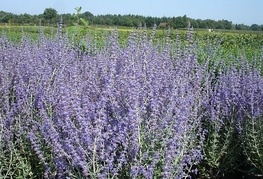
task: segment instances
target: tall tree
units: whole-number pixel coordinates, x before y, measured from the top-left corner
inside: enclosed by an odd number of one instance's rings
[[[44,11],[43,15],[45,19],[49,22],[56,18],[57,16],[57,11],[55,9],[51,8],[46,8]]]
[[[256,24],[252,24],[250,27],[250,29],[255,31],[260,30],[260,26]]]

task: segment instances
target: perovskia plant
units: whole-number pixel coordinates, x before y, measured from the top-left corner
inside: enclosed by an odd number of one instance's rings
[[[3,35],[0,39],[0,66],[1,72],[0,95],[1,104],[0,108],[4,132],[0,133],[3,147],[7,147],[10,140],[24,142],[26,156],[33,156],[26,168],[35,176],[47,178],[184,178],[197,175],[200,162],[205,162],[206,168],[216,170],[210,173],[210,177],[220,176],[215,173],[233,170],[233,165],[236,158],[229,159],[230,163],[224,163],[238,143],[233,137],[250,139],[252,135],[260,134],[260,132],[251,133],[243,129],[248,123],[244,122],[253,114],[262,115],[262,97],[262,77],[250,68],[245,63],[238,66],[213,65],[198,59],[196,52],[197,45],[193,39],[193,32],[188,33],[188,42],[186,47],[182,47],[178,44],[174,44],[168,35],[164,43],[154,41],[154,27],[153,32],[149,39],[145,26],[132,31],[127,44],[119,44],[117,29],[113,30],[105,39],[104,47],[96,50],[92,43],[92,38],[86,38],[86,44],[94,48],[95,53],[83,52],[76,44],[72,45],[66,35],[59,34],[53,38],[47,38],[41,32],[38,42],[32,42],[24,36],[20,44],[14,44],[8,41]],[[247,150],[249,143],[243,143],[244,150],[249,158],[255,157],[254,163],[259,160],[260,156]],[[257,79],[253,86],[249,81],[253,79]],[[253,145],[253,150],[259,150],[258,145]],[[18,147],[10,150],[14,151],[21,148]],[[215,151],[211,156],[208,151]],[[252,94],[251,89],[257,89]],[[38,164],[38,168],[31,166]],[[0,168],[5,166],[0,164]]]

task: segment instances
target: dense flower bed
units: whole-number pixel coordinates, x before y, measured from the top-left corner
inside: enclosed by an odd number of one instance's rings
[[[25,36],[19,44],[13,44],[3,35],[0,39],[0,157],[0,176],[7,178],[11,176],[57,178],[173,178],[195,177],[203,175],[218,177],[235,169],[241,158],[245,156],[249,163],[263,173],[263,129],[262,125],[263,103],[263,78],[257,68],[247,63],[245,59],[240,59],[239,63],[230,65],[222,63],[211,67],[210,62],[198,63],[195,44],[192,40],[192,32],[188,33],[189,43],[184,49],[179,46],[179,42],[171,42],[168,35],[165,44],[153,43],[153,36],[149,37],[141,30],[133,30],[126,46],[119,47],[117,30],[105,39],[105,46],[100,50],[86,38],[90,51],[84,52],[73,46],[69,39],[60,33],[55,38],[47,39],[41,32],[38,42],[33,42]]]

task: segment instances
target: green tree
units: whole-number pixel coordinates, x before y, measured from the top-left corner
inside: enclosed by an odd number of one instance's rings
[[[236,24],[235,26],[236,30],[249,30],[249,26],[242,24]]]
[[[46,8],[44,11],[43,16],[45,19],[46,20],[49,22],[52,22],[52,20],[55,20],[57,16],[57,11],[55,9],[51,8]]]
[[[222,21],[224,25],[225,29],[232,29],[232,22],[227,20],[222,20]]]
[[[214,20],[208,19],[204,20],[204,22],[205,22],[207,27],[210,29],[215,29],[216,25],[214,24],[216,24]]]
[[[0,22],[2,23],[6,23],[11,22],[9,21],[15,18],[12,16],[15,16],[11,13],[10,13],[2,11],[0,11]]]
[[[217,29],[225,29],[225,24],[222,20],[218,20],[220,21],[217,21],[216,28]]]
[[[21,17],[21,19],[23,24],[27,24],[32,23],[33,20],[31,15],[26,13],[20,15]]]
[[[92,24],[93,22],[94,15],[91,13],[87,11],[85,12],[82,14],[81,13],[81,17]]]
[[[185,15],[182,17],[180,16],[173,19],[172,18],[173,27],[176,28],[186,28],[188,24],[188,19],[186,15]]]
[[[197,28],[199,28],[199,25],[197,21],[193,19],[189,19],[189,21],[192,27]]]
[[[256,31],[260,30],[260,26],[256,24],[252,24],[250,28],[251,30]]]
[[[154,23],[155,25],[154,18],[150,16],[149,17],[148,15],[145,19],[145,22],[148,27],[153,27]]]

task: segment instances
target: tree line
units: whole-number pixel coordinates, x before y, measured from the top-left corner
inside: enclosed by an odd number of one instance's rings
[[[77,17],[76,14],[72,14],[68,13],[64,14],[59,14],[55,9],[51,8],[46,8],[42,14],[36,15],[31,15],[26,13],[18,15],[8,12],[0,11],[0,23],[14,24],[21,25],[37,25],[41,22],[41,25],[56,25],[62,17],[64,25],[69,26],[73,25],[76,21],[76,17],[77,18],[82,18],[89,22],[89,24],[94,25],[111,25],[116,26],[137,27],[141,24],[145,24],[147,27],[151,27],[155,24],[161,28],[165,28],[169,26],[176,29],[183,28],[187,27],[189,22],[194,28],[211,29],[227,29],[244,30],[263,31],[263,25],[253,24],[250,26],[243,24],[235,24],[231,21],[225,20],[217,20],[219,21],[208,19],[203,20],[199,19],[194,19],[190,18],[185,15],[176,17],[156,17],[136,15],[131,14],[125,15],[113,15],[109,14],[103,15],[94,15],[90,12],[79,13]]]

